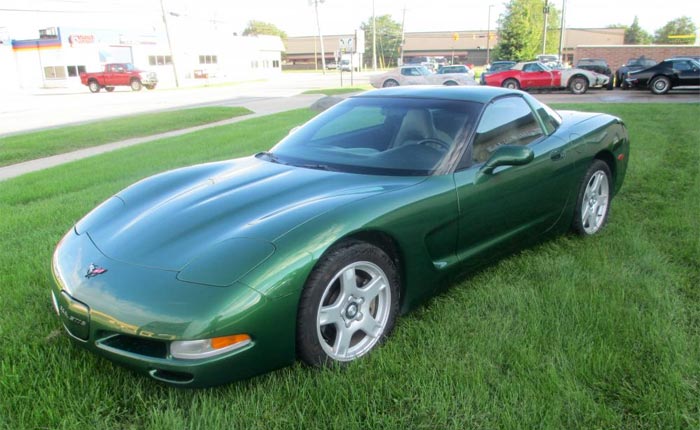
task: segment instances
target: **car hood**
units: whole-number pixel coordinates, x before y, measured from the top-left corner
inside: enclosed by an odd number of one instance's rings
[[[220,243],[247,243],[242,238],[270,243],[293,228],[325,212],[347,203],[417,183],[422,178],[362,175],[301,168],[264,161],[251,157],[227,162],[201,165],[169,172],[146,179],[122,191],[98,207],[76,225],[76,233],[87,233],[97,248],[107,257],[139,266],[179,271],[191,261]]]

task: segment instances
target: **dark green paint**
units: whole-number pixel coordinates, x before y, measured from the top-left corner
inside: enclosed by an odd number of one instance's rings
[[[524,147],[502,147],[486,163],[450,173],[426,177],[375,176],[324,171],[276,164],[251,157],[178,169],[143,180],[117,194],[85,217],[59,243],[54,258],[54,295],[69,312],[59,312],[60,318],[78,343],[99,354],[165,382],[187,386],[206,386],[224,383],[288,365],[295,360],[296,315],[299,297],[310,271],[331,245],[352,236],[391,248],[398,263],[402,285],[400,307],[405,312],[420,304],[450,279],[543,237],[569,229],[581,178],[595,157],[611,163],[614,192],[621,188],[630,149],[626,130],[619,119],[601,114],[565,113],[562,125],[554,133]],[[202,339],[239,333],[249,334],[254,342],[246,347],[211,359],[179,360],[169,357],[167,346],[169,341]],[[402,89],[372,91],[362,97],[396,96],[409,97],[465,98],[485,102],[514,92],[496,88],[481,88],[476,91],[450,88]],[[106,268],[108,272],[91,278],[84,277],[90,263]],[[130,352],[121,347],[135,338],[140,344]]]

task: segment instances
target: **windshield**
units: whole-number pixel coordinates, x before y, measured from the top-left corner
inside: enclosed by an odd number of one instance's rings
[[[469,135],[482,105],[478,103],[448,100],[371,97],[359,97],[346,100],[318,116],[285,138],[269,152],[258,154],[258,158],[273,162],[303,167],[344,172],[389,175],[423,176],[432,175],[456,149],[454,144]]]

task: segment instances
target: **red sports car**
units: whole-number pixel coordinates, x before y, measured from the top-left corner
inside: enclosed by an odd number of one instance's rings
[[[538,61],[518,63],[510,69],[487,75],[485,79],[485,85],[504,87],[514,89],[549,88],[568,89],[575,94],[583,94],[591,87],[603,87],[610,81],[608,76],[582,69],[573,69],[553,70]]]

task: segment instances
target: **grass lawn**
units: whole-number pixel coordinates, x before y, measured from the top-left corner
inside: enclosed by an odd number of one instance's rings
[[[241,107],[204,107],[155,113],[148,113],[77,125],[19,134],[0,138],[0,167],[21,162],[131,138],[151,135],[219,121],[252,113],[248,109]]]
[[[367,85],[359,87],[351,87],[333,88],[310,90],[305,91],[301,94],[321,94],[329,96],[333,95],[351,93],[364,91],[369,90],[374,88],[370,85]]]
[[[630,165],[623,189],[613,202],[609,225],[596,237],[585,239],[564,235],[504,260],[463,280],[416,311],[399,319],[396,331],[384,346],[348,368],[320,371],[297,365],[253,379],[208,390],[172,389],[117,366],[70,343],[52,309],[49,296],[51,254],[59,238],[91,208],[125,186],[148,175],[178,166],[245,155],[270,147],[291,128],[314,115],[310,110],[293,111],[129,148],[6,181],[0,187],[0,307],[0,428],[15,429],[217,429],[397,429],[671,429],[700,427],[700,202],[700,130],[694,123],[700,115],[700,104],[571,105],[575,109],[609,112],[621,116],[629,127],[632,143]]]

